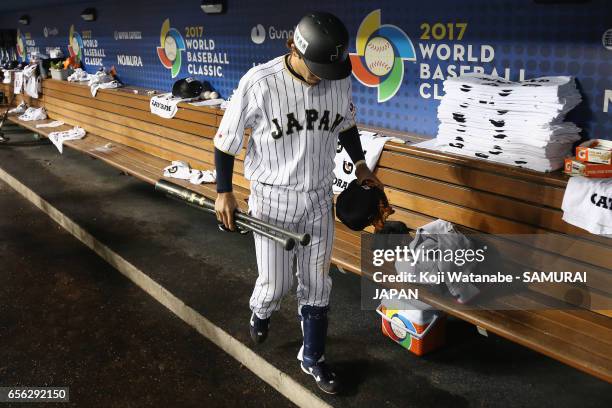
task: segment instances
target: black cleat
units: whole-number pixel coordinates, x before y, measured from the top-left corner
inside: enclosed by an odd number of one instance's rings
[[[252,314],[249,327],[250,331],[250,335],[254,343],[259,344],[263,343],[267,339],[268,333],[270,318],[265,319],[261,319],[257,317],[255,313]]]
[[[337,394],[339,389],[339,384],[337,380],[335,374],[327,364],[323,361],[309,367],[305,367],[302,362],[300,365],[303,371],[307,374],[312,376],[315,380],[318,387],[324,392],[330,394]]]

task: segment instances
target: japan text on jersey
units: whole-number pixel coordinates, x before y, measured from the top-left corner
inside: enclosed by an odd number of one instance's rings
[[[214,140],[215,148],[236,156],[242,148],[245,128],[251,128],[245,159],[245,178],[267,184],[282,186],[301,191],[305,191],[329,187],[333,181],[334,158],[336,151],[338,133],[355,126],[355,118],[351,95],[351,77],[336,81],[322,80],[316,85],[309,85],[293,75],[286,65],[285,57],[281,56],[249,70],[241,80],[231,99]]]

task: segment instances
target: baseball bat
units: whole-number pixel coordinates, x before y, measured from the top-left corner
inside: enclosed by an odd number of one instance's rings
[[[237,211],[235,214],[235,224],[243,228],[260,234],[281,244],[286,250],[290,250],[294,248],[297,236],[303,242],[309,242],[310,236],[305,238],[298,234],[296,234],[243,213]],[[216,215],[213,201],[204,196],[189,190],[183,187],[165,180],[159,180],[155,185],[155,190],[163,193],[171,198],[175,198],[187,204]],[[272,232],[279,234],[275,236]]]
[[[248,219],[250,223],[261,227],[266,228],[279,233],[287,236],[293,239],[298,242],[303,246],[308,245],[311,239],[310,235],[306,233],[300,234],[285,230],[279,227],[272,224],[267,223],[257,218],[252,217],[246,214],[240,213],[236,213],[236,217]]]

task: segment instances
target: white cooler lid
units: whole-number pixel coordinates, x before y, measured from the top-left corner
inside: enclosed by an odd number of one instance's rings
[[[441,315],[443,312],[436,310],[430,305],[418,300],[387,301],[383,300],[382,305],[391,310],[399,310],[396,312],[412,322],[420,325],[424,325],[430,323],[436,315]],[[401,305],[403,307],[397,307]]]

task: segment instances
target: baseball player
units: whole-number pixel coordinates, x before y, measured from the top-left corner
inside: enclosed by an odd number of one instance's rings
[[[334,220],[332,187],[335,154],[338,148],[346,149],[356,168],[356,175],[360,182],[368,181],[382,188],[381,184],[366,166],[355,120],[355,112],[351,96],[351,65],[347,50],[348,33],[343,23],[331,13],[316,12],[303,16],[287,44],[290,52],[249,70],[241,79],[230,101],[214,139],[218,194],[215,205],[218,220],[231,230],[235,229],[233,215],[238,205],[232,191],[232,175],[234,158],[242,149],[245,128],[251,128],[244,163],[244,175],[250,182],[249,210],[253,216],[286,229],[311,235],[310,245],[297,247],[292,251],[285,251],[282,246],[260,235],[254,235],[259,274],[250,301],[251,310],[250,335],[257,344],[266,340],[271,314],[279,309],[282,298],[292,288],[294,278],[293,267],[296,263],[298,311],[303,333],[303,344],[298,354],[302,370],[313,377],[321,390],[330,393],[338,392],[338,382],[334,373],[325,362],[324,355],[329,297],[332,284],[329,272],[334,232]]]

